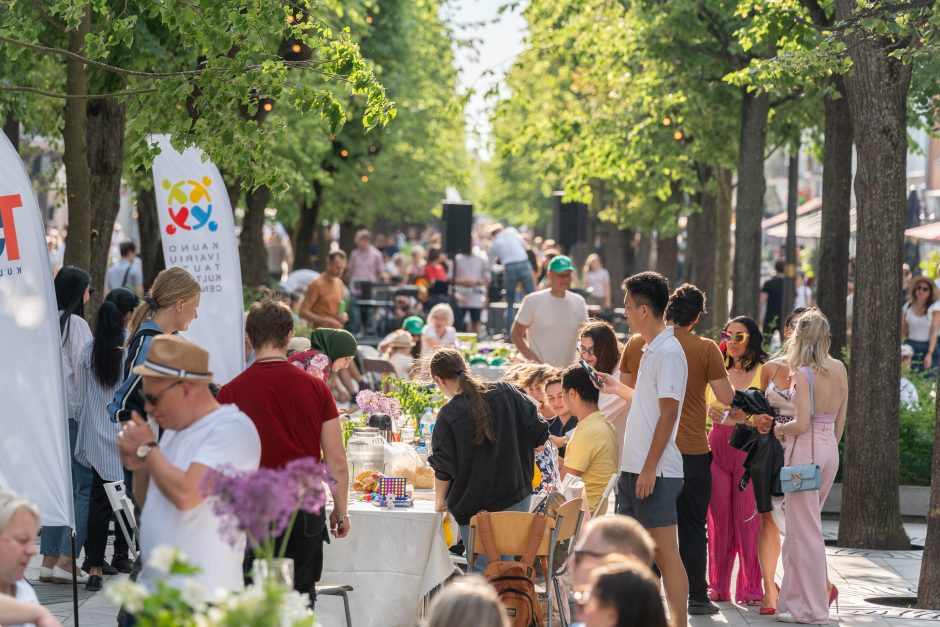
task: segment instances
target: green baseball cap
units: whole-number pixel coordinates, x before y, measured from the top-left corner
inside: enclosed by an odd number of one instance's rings
[[[573,265],[571,260],[568,256],[558,255],[553,258],[549,263],[548,267],[548,271],[557,273],[571,271],[573,270]]]
[[[424,322],[419,316],[409,316],[403,321],[402,328],[413,335],[420,335],[424,327]]]

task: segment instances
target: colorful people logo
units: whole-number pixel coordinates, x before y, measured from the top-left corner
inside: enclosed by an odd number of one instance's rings
[[[208,189],[212,182],[210,177],[206,176],[199,182],[192,180],[181,180],[171,184],[170,179],[164,179],[161,186],[168,191],[168,211],[173,223],[166,226],[166,232],[171,235],[176,233],[178,228],[189,231],[195,231],[207,226],[210,231],[216,231],[219,225],[210,219],[212,212],[211,198]]]

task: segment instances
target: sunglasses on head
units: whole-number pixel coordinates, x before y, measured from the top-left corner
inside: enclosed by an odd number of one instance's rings
[[[751,334],[745,332],[733,333],[725,331],[727,332],[722,332],[721,337],[726,343],[742,344],[747,342]]]

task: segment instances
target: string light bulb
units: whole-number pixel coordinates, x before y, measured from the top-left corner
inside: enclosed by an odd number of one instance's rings
[[[340,151],[340,156],[343,158],[347,158],[349,154],[348,150],[344,149]]]
[[[674,138],[677,142],[682,140],[684,136],[682,132],[683,131],[678,130],[673,134]]]
[[[291,50],[292,48],[293,53],[298,54],[302,51],[302,47],[299,43],[295,43],[296,44],[293,44]]]
[[[367,183],[369,179],[370,178],[366,175],[362,175],[360,178],[363,183]]]
[[[270,102],[266,102],[262,105],[262,109],[267,112],[269,112],[273,110],[273,104]]]
[[[663,125],[665,126],[669,126],[671,123],[671,119],[668,117],[664,117],[662,121]]]

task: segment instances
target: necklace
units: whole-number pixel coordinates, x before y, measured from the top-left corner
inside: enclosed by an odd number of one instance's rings
[[[287,361],[287,357],[281,356],[273,356],[271,357],[267,357],[255,359],[255,363],[263,362],[268,361]]]

